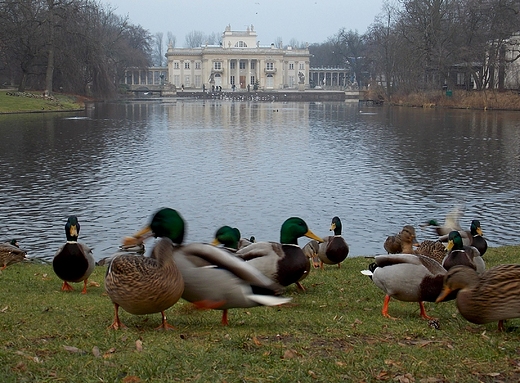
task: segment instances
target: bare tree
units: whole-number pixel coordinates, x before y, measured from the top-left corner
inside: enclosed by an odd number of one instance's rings
[[[204,42],[205,38],[204,33],[200,31],[195,31],[195,30],[188,33],[185,38],[185,46],[188,48],[194,48],[202,46]]]
[[[167,34],[167,44],[172,46],[174,49],[176,45],[176,36],[172,33],[174,32],[168,31]]]
[[[163,33],[161,32],[157,32],[154,36],[154,57],[153,61],[156,66],[163,66],[164,59],[163,44]]]

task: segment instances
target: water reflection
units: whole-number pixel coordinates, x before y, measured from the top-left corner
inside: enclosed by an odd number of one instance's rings
[[[260,240],[278,240],[281,223],[290,216],[299,216],[305,219],[314,232],[326,236],[332,216],[339,215],[353,255],[382,253],[384,239],[409,223],[416,225],[430,218],[442,218],[454,204],[465,203],[466,209],[462,224],[469,227],[471,219],[480,219],[491,246],[517,243],[520,181],[520,114],[510,112],[452,111],[388,108],[365,108],[349,103],[270,103],[171,100],[167,102],[141,102],[97,104],[84,114],[55,114],[0,116],[0,173],[3,189],[0,199],[0,236],[5,239],[15,237],[35,256],[50,259],[64,239],[63,228],[68,215],[77,214],[82,224],[81,240],[94,247],[96,259],[108,256],[118,247],[121,237],[138,229],[159,206],[170,206],[179,210],[188,223],[187,241],[210,241],[216,228],[225,224],[237,226],[247,238],[253,234]],[[418,230],[419,239],[433,238],[430,232]]]

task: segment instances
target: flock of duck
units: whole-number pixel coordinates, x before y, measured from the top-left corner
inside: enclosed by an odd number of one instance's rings
[[[371,278],[376,286],[386,293],[382,311],[383,316],[392,318],[388,313],[388,307],[391,297],[403,301],[419,303],[421,317],[428,319],[433,326],[437,326],[438,322],[426,314],[423,302],[439,302],[456,299],[457,309],[465,319],[473,323],[480,324],[498,321],[498,331],[504,331],[503,320],[520,317],[520,264],[503,264],[486,270],[483,256],[487,250],[487,242],[483,236],[480,221],[472,220],[469,232],[462,230],[458,224],[458,220],[448,219],[442,227],[435,221],[429,221],[423,226],[431,226],[435,229],[439,239],[435,241],[425,241],[421,243],[415,243],[415,228],[407,224],[396,236],[389,236],[383,245],[389,254],[375,256],[375,262],[369,265],[368,270],[360,271]]]
[[[162,314],[161,330],[173,327],[167,322],[165,311],[182,298],[200,308],[222,310],[222,324],[228,325],[228,309],[280,305],[292,300],[283,296],[284,288],[292,284],[303,290],[301,282],[309,273],[311,266],[323,268],[324,264],[340,266],[349,254],[349,247],[342,235],[342,224],[338,217],[333,217],[330,229],[335,234],[321,238],[311,231],[303,219],[296,217],[289,218],[281,225],[280,242],[256,242],[254,238],[242,238],[238,229],[227,226],[219,228],[212,243],[198,243],[184,244],[185,221],[175,209],[163,208],[155,213],[146,227],[132,236],[124,238],[121,250],[109,258],[105,278],[105,289],[114,305],[114,320],[109,328],[118,329],[126,327],[119,318],[119,308],[135,315],[158,313]],[[499,330],[503,330],[503,320],[520,317],[520,265],[513,264],[497,266],[486,270],[483,258],[487,248],[479,220],[473,220],[469,231],[462,230],[457,222],[450,222],[448,218],[442,227],[432,220],[426,224],[436,229],[440,240],[417,243],[414,226],[405,225],[398,235],[388,237],[383,246],[388,254],[375,256],[368,269],[361,272],[371,278],[374,284],[386,294],[382,311],[383,316],[394,319],[387,313],[390,299],[419,303],[421,317],[432,320],[426,313],[423,301],[438,302],[455,299],[460,314],[469,321],[480,324],[498,321]],[[59,248],[53,259],[53,270],[63,282],[62,291],[72,290],[70,282],[83,282],[82,293],[87,293],[88,279],[96,266],[90,247],[78,241],[80,225],[76,216],[70,216],[65,226],[67,242]],[[15,240],[0,245],[0,270],[25,258],[25,253]],[[144,256],[144,242],[151,237],[157,238],[149,256]],[[298,244],[298,239],[305,236],[311,239],[302,249]]]

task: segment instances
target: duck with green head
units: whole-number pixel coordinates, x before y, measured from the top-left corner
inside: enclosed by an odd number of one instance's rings
[[[235,252],[239,249],[247,246],[257,241],[253,235],[249,239],[245,238],[242,238],[239,229],[228,226],[221,226],[216,232],[212,244],[216,246],[223,245],[224,248],[231,252]]]
[[[486,253],[488,246],[486,239],[483,236],[483,230],[482,232],[481,224],[479,220],[472,220],[470,228],[471,242],[471,246],[475,247],[479,252],[482,257]]]
[[[334,236],[329,236],[323,237],[323,242],[319,244],[318,256],[320,260],[320,267],[322,270],[324,264],[334,265],[337,264],[339,269],[341,267],[341,263],[346,259],[349,253],[349,248],[347,243],[341,234],[342,232],[342,224],[339,217],[336,216],[332,218],[330,230],[334,232]]]
[[[58,249],[53,258],[53,269],[56,274],[63,282],[61,289],[64,291],[71,291],[74,289],[68,282],[83,282],[82,294],[86,294],[88,279],[95,267],[95,261],[93,257],[91,249],[85,244],[78,242],[78,238],[80,230],[80,225],[76,216],[72,215],[68,219],[65,225],[65,230],[67,242]]]
[[[234,252],[238,250],[241,237],[241,233],[240,233],[239,229],[228,226],[221,226],[216,232],[212,244],[216,246],[223,245],[223,248],[229,251]]]
[[[181,245],[184,236],[185,224],[179,213],[172,209],[163,208],[153,217],[148,229],[146,228],[135,236],[139,239],[148,236],[150,231],[156,236],[165,236],[178,245],[173,249],[172,257],[184,280],[184,290],[182,298],[195,304],[198,308],[217,309],[222,310],[222,324],[228,325],[228,308],[247,308],[261,305],[272,306],[289,302],[290,298],[275,296],[283,293],[283,287],[267,278],[252,266],[223,249],[218,248],[210,244],[196,243]]]
[[[448,243],[446,247],[449,253],[445,257],[442,262],[443,267],[447,270],[457,265],[464,265],[473,268],[478,273],[482,273],[485,269],[485,263],[479,252],[475,247],[464,245],[462,237],[459,231],[451,231],[448,236]]]
[[[280,242],[257,242],[250,245],[237,251],[236,255],[251,264],[269,278],[283,286],[288,286],[295,282],[298,285],[301,280],[309,273],[310,265],[309,261],[298,244],[298,238],[305,236],[319,242],[323,242],[323,240],[311,231],[304,220],[298,217],[292,217],[283,222],[280,232]],[[304,288],[300,284],[299,288]]]

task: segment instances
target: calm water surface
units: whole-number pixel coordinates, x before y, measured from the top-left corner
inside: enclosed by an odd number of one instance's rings
[[[116,251],[123,236],[131,234],[145,224],[156,209],[167,206],[177,209],[188,223],[186,242],[211,241],[216,228],[225,224],[238,227],[246,238],[253,235],[259,240],[278,241],[281,223],[290,216],[301,216],[317,235],[328,236],[331,218],[337,214],[342,220],[344,234],[355,256],[382,253],[385,236],[396,233],[405,224],[417,225],[431,218],[442,219],[454,205],[465,205],[462,227],[469,227],[471,219],[480,219],[490,246],[518,244],[520,215],[520,112],[445,111],[389,108],[370,108],[348,103],[255,103],[251,102],[170,100],[166,101],[97,104],[80,114],[0,115],[0,171],[2,190],[0,196],[0,239],[18,238],[31,257],[50,259],[65,240],[64,225],[68,215],[78,215],[81,225],[80,240],[94,248],[95,257],[100,260]],[[418,240],[435,238],[430,230],[418,230]]]

